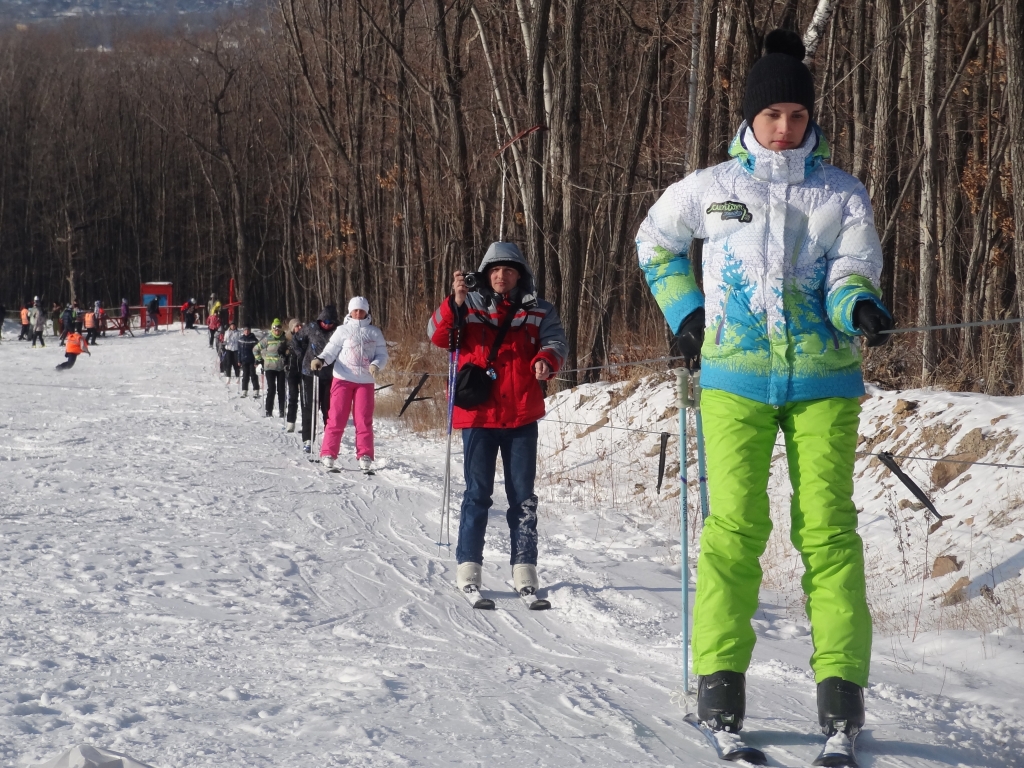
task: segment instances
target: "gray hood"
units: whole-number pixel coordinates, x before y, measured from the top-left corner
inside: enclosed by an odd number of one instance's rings
[[[478,272],[485,272],[493,265],[503,263],[515,264],[520,273],[520,278],[517,286],[523,306],[527,306],[536,302],[536,283],[534,274],[528,262],[519,249],[514,243],[506,242],[494,242],[488,248],[478,268]]]

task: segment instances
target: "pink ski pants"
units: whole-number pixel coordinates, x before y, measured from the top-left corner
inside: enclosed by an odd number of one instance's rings
[[[325,456],[337,457],[341,441],[350,413],[354,413],[354,421],[356,433],[356,453],[358,457],[367,456],[374,459],[373,430],[372,421],[374,406],[374,383],[361,384],[334,378],[331,390],[331,399],[328,422],[324,432],[320,455]]]

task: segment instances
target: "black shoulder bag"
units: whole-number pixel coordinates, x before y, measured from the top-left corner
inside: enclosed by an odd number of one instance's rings
[[[493,367],[499,350],[516,315],[522,306],[517,302],[509,311],[490,349],[486,362],[486,369],[469,362],[458,371],[456,379],[454,405],[464,409],[473,409],[487,401],[490,396],[492,387],[497,378],[497,374]]]

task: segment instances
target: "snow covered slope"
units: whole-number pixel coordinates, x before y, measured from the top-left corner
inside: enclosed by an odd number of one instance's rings
[[[69,372],[54,372],[60,349],[12,342],[8,322],[0,356],[0,766],[31,766],[79,744],[94,744],[154,766],[421,766],[716,765],[697,732],[681,723],[679,656],[679,553],[671,498],[658,502],[651,484],[626,462],[633,443],[608,441],[587,459],[582,437],[558,448],[552,422],[545,426],[543,463],[552,475],[543,490],[540,574],[553,611],[530,613],[511,593],[501,498],[495,501],[486,553],[485,585],[500,591],[496,612],[475,612],[453,589],[455,561],[437,547],[443,443],[404,432],[401,423],[378,422],[378,475],[369,479],[352,470],[325,476],[298,451],[298,440],[219,379],[204,337],[173,332],[133,339],[105,338]],[[858,742],[865,766],[1015,765],[1021,751],[1019,638],[967,630],[926,635],[930,650],[890,652],[889,638],[880,636],[866,732]],[[804,766],[817,751],[813,682],[805,668],[810,649],[806,628],[789,604],[785,579],[777,573],[758,616],[759,645],[750,677],[748,739],[764,747],[776,766]],[[578,483],[569,476],[587,461],[624,462]],[[344,468],[355,469],[350,433],[343,444]]]

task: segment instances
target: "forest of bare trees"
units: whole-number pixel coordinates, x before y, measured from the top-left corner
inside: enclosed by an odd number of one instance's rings
[[[596,366],[639,348],[663,350],[668,332],[637,268],[633,240],[639,221],[661,190],[693,169],[722,159],[739,122],[744,78],[769,30],[788,26],[804,36],[818,91],[817,119],[832,142],[834,163],[859,177],[870,191],[885,252],[884,293],[901,326],[1019,317],[1024,296],[1024,195],[1012,195],[1024,185],[1024,0],[771,0],[274,0],[270,5],[211,24],[165,32],[123,22],[101,49],[90,43],[90,21],[0,29],[0,300],[10,308],[35,293],[53,300],[137,301],[139,280],[172,280],[178,297],[222,295],[233,277],[250,322],[293,315],[308,318],[321,306],[359,292],[370,298],[379,322],[392,329],[420,329],[430,308],[448,289],[453,268],[475,266],[488,242],[501,238],[519,242],[535,266],[542,293],[559,307],[573,345],[567,367]],[[1007,325],[906,335],[869,357],[869,376],[894,386],[934,383],[998,394],[1023,390],[1021,326]]]

